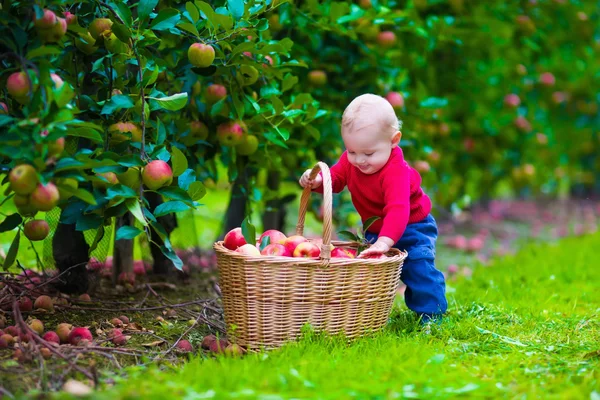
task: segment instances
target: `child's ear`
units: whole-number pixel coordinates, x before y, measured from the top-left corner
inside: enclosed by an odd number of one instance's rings
[[[395,133],[392,138],[392,144],[393,146],[397,146],[400,142],[402,136],[402,132],[400,131],[399,131]]]

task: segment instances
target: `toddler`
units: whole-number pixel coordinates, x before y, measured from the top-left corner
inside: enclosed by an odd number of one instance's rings
[[[399,143],[401,138],[401,124],[389,102],[382,97],[371,94],[364,94],[354,99],[343,112],[341,134],[346,150],[335,165],[330,168],[333,193],[339,193],[347,185],[353,203],[363,222],[374,216],[381,217],[370,226],[365,235],[372,245],[361,253],[359,257],[367,257],[387,252],[392,247],[408,251],[408,256],[404,262],[401,279],[406,284],[405,299],[408,308],[417,313],[423,323],[439,318],[447,309],[444,275],[435,267],[435,248],[438,232],[436,222],[431,214],[431,201],[421,188],[421,176],[404,159]],[[306,170],[299,182],[302,187],[309,187],[322,193],[322,174],[318,175],[314,180],[309,180],[310,170]]]

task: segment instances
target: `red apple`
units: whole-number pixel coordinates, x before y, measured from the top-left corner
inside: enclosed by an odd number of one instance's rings
[[[234,250],[243,245],[247,244],[242,232],[241,226],[233,229],[226,234],[224,238],[224,245],[227,249]]]
[[[57,326],[56,331],[55,331],[59,338],[61,343],[67,343],[69,340],[69,335],[72,329],[73,328],[71,324],[65,323],[61,323]]]
[[[33,307],[33,304],[30,298],[26,297],[21,297],[19,300],[19,307],[20,311],[25,312],[32,311]]]
[[[36,28],[43,29],[49,29],[53,27],[57,22],[57,18],[55,13],[50,10],[47,9],[43,10],[43,17],[39,19],[37,19],[35,13],[34,14],[34,25]]]
[[[325,71],[319,70],[314,70],[309,72],[308,76],[308,80],[312,85],[317,86],[324,86],[327,82],[327,75]]]
[[[156,190],[164,186],[167,186],[171,184],[173,179],[173,173],[171,167],[165,162],[161,160],[154,160],[147,164],[142,173],[142,180],[145,186],[146,186],[151,190]]]
[[[111,29],[113,23],[110,19],[106,18],[97,18],[89,25],[88,30],[93,39],[97,40],[104,31]]]
[[[225,146],[235,146],[241,143],[243,139],[244,135],[244,130],[241,124],[231,121],[226,123],[220,124],[217,128],[217,136],[220,143]]]
[[[29,327],[39,335],[41,335],[44,331],[44,326],[42,322],[38,319],[32,319],[28,324]]]
[[[526,133],[531,131],[532,129],[531,123],[524,117],[522,116],[518,116],[514,121],[515,126],[521,131]]]
[[[242,254],[252,256],[260,256],[261,254],[257,247],[255,245],[249,244],[244,244],[236,249],[235,251]]]
[[[8,107],[5,102],[0,102],[0,115],[7,115],[9,111],[8,112]]]
[[[320,248],[316,244],[309,242],[302,242],[296,247],[293,253],[293,257],[297,257],[310,258],[319,257],[320,253]]]
[[[555,78],[553,74],[549,72],[545,72],[540,75],[540,76],[539,80],[542,85],[550,87],[550,86],[554,86],[555,82]]]
[[[269,244],[283,244],[287,238],[287,236],[281,232],[277,230],[272,229],[266,231],[261,235],[259,239],[259,243],[263,243],[262,242],[265,237],[269,237]]]
[[[33,241],[39,241],[43,240],[48,236],[49,232],[49,226],[46,220],[32,220],[25,223],[24,228],[24,233],[27,238]]]
[[[72,329],[68,336],[68,342],[72,345],[77,345],[84,340],[90,341],[90,343],[93,339],[91,332],[87,328],[81,327],[77,327]]]
[[[142,136],[142,132],[140,127],[136,123],[130,122],[119,122],[109,126],[108,131],[111,136],[110,140],[111,144],[117,144],[122,142],[126,140],[130,140],[133,142],[141,142]],[[130,134],[131,138],[130,139],[128,134]]]
[[[74,25],[77,24],[77,17],[76,15],[72,13],[67,11],[68,12],[64,12],[63,15],[66,21],[68,26]]]
[[[103,190],[107,189],[109,187],[119,183],[117,176],[114,172],[107,172],[103,173],[96,173],[96,177],[100,179],[97,181],[93,181],[92,183],[95,188]]]
[[[42,185],[40,182],[32,193],[30,199],[30,204],[34,207],[40,211],[49,211],[53,209],[57,204],[59,200],[59,193],[57,187],[53,183],[49,183],[46,185]]]
[[[262,255],[267,256],[283,256],[288,257],[292,255],[283,244],[274,243],[266,246],[265,247],[261,252]]]
[[[213,104],[223,99],[227,96],[227,89],[222,85],[218,84],[214,84],[209,86],[208,86],[206,90],[206,100],[211,104]]]
[[[60,344],[60,339],[56,332],[50,331],[49,331],[44,334],[43,339],[48,342],[53,343]]]
[[[289,237],[285,240],[284,245],[285,246],[289,253],[293,255],[296,248],[300,243],[307,242],[308,240],[304,237],[300,235],[294,235]]]
[[[385,48],[389,48],[394,46],[396,42],[396,36],[394,32],[390,31],[383,31],[378,34],[377,38],[377,42],[381,47]]]
[[[177,343],[176,347],[179,351],[187,353],[189,352],[193,352],[193,348],[190,342],[186,340],[181,340]]]
[[[8,92],[18,103],[22,104],[26,104],[29,100],[29,94],[31,87],[30,83],[25,72],[15,72],[15,73],[10,74],[6,82],[6,87]]]
[[[209,45],[201,43],[193,43],[188,49],[188,58],[191,64],[196,67],[205,68],[210,66],[213,62],[215,58],[215,51],[213,47]]]
[[[118,346],[123,345],[127,343],[127,337],[123,335],[123,334],[121,330],[122,329],[114,328],[109,332],[109,337],[113,343],[114,344]]]
[[[521,101],[518,95],[514,94],[509,94],[504,97],[504,104],[508,107],[515,108],[519,106],[521,102]]]
[[[396,111],[402,109],[404,106],[404,98],[401,93],[395,92],[389,92],[385,97],[392,106]]]
[[[331,252],[331,257],[334,258],[355,258],[355,255],[351,252],[346,249],[337,247],[339,248],[334,248]]]
[[[53,302],[51,298],[49,296],[45,295],[40,295],[35,301],[34,305],[34,309],[43,309],[49,311],[53,311]]]
[[[38,184],[38,178],[36,170],[34,167],[28,164],[22,164],[15,167],[10,171],[9,178],[11,188],[16,194],[23,195],[27,195],[32,193],[36,188]]]

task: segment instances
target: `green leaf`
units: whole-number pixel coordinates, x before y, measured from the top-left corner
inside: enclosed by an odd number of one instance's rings
[[[118,229],[116,233],[115,240],[116,241],[124,239],[125,240],[129,240],[133,239],[143,232],[139,229],[133,226],[124,225]]]
[[[197,37],[201,36],[200,35],[196,27],[192,24],[188,22],[181,22],[177,24],[177,26],[178,28],[188,32],[192,34]]]
[[[282,92],[284,92],[290,89],[296,85],[298,83],[299,79],[298,77],[290,74],[288,74],[284,79],[282,83]]]
[[[277,126],[275,126],[275,129],[280,136],[286,141],[289,139],[290,135],[290,131],[284,128],[280,128]]]
[[[89,128],[85,127],[81,127],[79,128],[71,128],[67,130],[67,135],[69,136],[82,137],[91,140],[95,142],[102,143],[103,139],[99,132]]]
[[[97,247],[100,242],[103,238],[105,233],[105,228],[103,223],[98,229],[95,236],[93,241],[89,248],[88,255],[90,256],[92,253]]]
[[[259,250],[261,251],[267,246],[270,244],[270,236],[265,236],[261,241],[259,246]]]
[[[176,111],[182,109],[187,103],[188,93],[179,93],[166,97],[159,98],[153,97],[149,97],[147,98],[157,102],[161,108],[171,111]]]
[[[143,226],[147,226],[148,224],[147,220],[145,219],[139,202],[137,198],[131,198],[133,199],[128,199],[125,203],[128,209],[134,216]]]
[[[141,20],[139,21],[144,20],[148,18],[150,14],[158,4],[159,0],[140,0],[138,4],[138,18]]]
[[[131,38],[131,32],[129,28],[122,24],[118,23],[114,23],[111,27],[112,32],[113,32],[118,39],[124,43],[129,43],[129,39]]]
[[[116,111],[122,109],[128,109],[134,107],[134,102],[129,96],[125,95],[117,95],[111,97],[110,101],[106,102],[103,107],[101,114],[112,114]]]
[[[181,16],[178,10],[173,8],[167,8],[160,11],[157,16],[152,22],[150,26],[150,29],[159,31],[171,29],[171,28],[175,27],[181,18]]]
[[[73,90],[69,84],[63,84],[60,89],[55,89],[55,101],[58,107],[61,108],[65,107],[70,101],[74,98],[75,94]]]
[[[205,19],[206,19],[209,24],[214,28],[216,27],[215,20],[216,20],[216,16],[214,11],[212,7],[208,3],[201,1],[195,1],[195,4],[203,15],[200,15]]]
[[[102,216],[95,214],[85,214],[77,219],[76,226],[76,231],[86,231],[92,229],[97,229],[103,225],[104,219]]]
[[[188,193],[189,195],[193,201],[197,201],[203,198],[206,194],[206,189],[203,183],[198,181],[196,181],[191,183],[188,189]]]
[[[243,101],[240,97],[241,93],[237,91],[235,91],[231,93],[232,100],[235,108],[238,119],[243,119],[245,114],[245,108],[243,102]]]
[[[131,188],[127,186],[120,184],[116,184],[118,185],[111,186],[107,188],[107,192],[106,197],[107,200],[111,200],[117,197],[128,198],[137,198],[137,193]]]
[[[61,54],[62,50],[59,47],[55,46],[41,46],[36,48],[35,48],[27,53],[25,58],[29,60],[36,59],[34,58]]]
[[[190,206],[180,201],[168,201],[157,206],[153,213],[155,217],[159,217],[168,214],[188,210]]]
[[[339,236],[344,238],[350,241],[358,241],[360,240],[358,236],[352,232],[343,230],[344,231],[339,231],[338,234]]]
[[[284,104],[278,97],[274,96],[270,98],[271,103],[274,109],[276,115],[280,115],[284,110]]]
[[[112,2],[116,7],[116,12],[121,18],[124,22],[127,27],[131,27],[132,21],[132,16],[131,12],[129,8],[125,2],[119,1],[115,1],[117,2]]]
[[[4,261],[3,268],[4,270],[8,270],[9,267],[15,262],[19,247],[20,241],[20,236],[21,232],[19,230],[12,242],[5,259]]]
[[[231,55],[231,57],[235,57],[234,56],[243,52],[250,51],[255,49],[255,43],[253,42],[243,42],[239,44],[232,50]]]
[[[182,190],[186,191],[188,190],[191,183],[197,180],[196,175],[194,170],[188,168],[186,171],[179,176],[177,181],[178,185]]]
[[[172,147],[171,152],[171,158],[173,170],[173,176],[177,177],[181,175],[188,167],[188,161],[183,152],[176,147]]]
[[[366,232],[372,224],[381,218],[377,216],[373,216],[373,217],[368,218],[363,225],[363,232]]]
[[[244,1],[242,0],[227,0],[227,6],[235,20],[239,20],[244,14]]]
[[[197,7],[192,2],[188,2],[187,4],[186,2],[186,9],[192,20],[194,24],[198,22],[200,18],[200,15]]]
[[[0,223],[0,233],[10,231],[20,225],[22,221],[22,218],[18,213],[14,213],[6,217],[2,223]]]
[[[420,106],[426,108],[440,108],[444,107],[448,104],[448,100],[445,98],[429,97],[420,102]]]
[[[63,191],[84,201],[89,204],[94,205],[98,205],[93,195],[89,192],[83,189],[79,188],[76,189],[67,185],[59,184],[58,185],[62,191]]]
[[[170,242],[165,241],[165,245],[161,246],[161,252],[168,258],[172,261],[174,265],[178,270],[182,270],[183,264],[182,260],[177,255],[170,247]],[[169,247],[167,247],[167,242],[169,245]]]
[[[170,199],[175,200],[179,200],[183,202],[186,202],[191,204],[193,200],[185,190],[178,187],[172,186],[169,186],[158,189],[157,192],[163,196]]]
[[[249,218],[247,216],[243,221],[241,226],[242,230],[242,233],[247,243],[251,244],[255,244],[256,242],[256,230],[254,226],[249,222]]]

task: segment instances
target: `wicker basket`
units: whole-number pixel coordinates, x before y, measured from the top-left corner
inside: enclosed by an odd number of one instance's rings
[[[383,327],[387,322],[399,282],[402,265],[407,254],[396,249],[390,251],[387,258],[375,259],[360,259],[330,258],[332,244],[338,247],[353,247],[352,242],[332,241],[332,190],[330,173],[326,164],[320,162],[311,170],[313,178],[322,170],[324,193],[324,224],[320,258],[295,258],[275,256],[248,256],[226,249],[221,241],[214,244],[217,257],[220,285],[228,334],[235,337],[238,344],[252,349],[265,348],[275,348],[298,337],[304,324],[309,323],[316,331],[325,331],[331,334],[343,333],[349,338],[359,337]],[[305,188],[302,194],[296,234],[303,235],[305,217],[311,192],[310,188]]]

